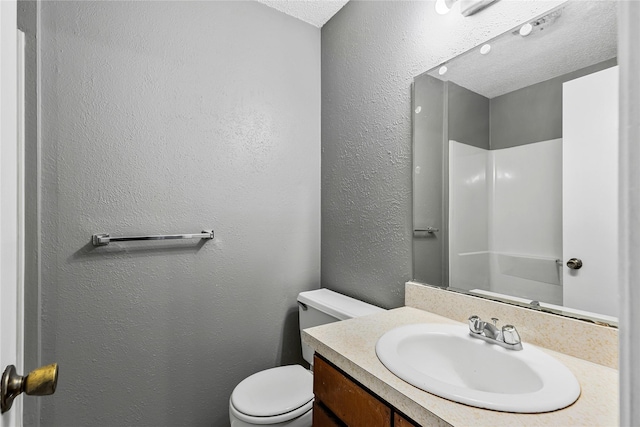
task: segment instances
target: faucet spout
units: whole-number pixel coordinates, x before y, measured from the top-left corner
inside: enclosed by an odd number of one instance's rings
[[[498,345],[505,348],[513,350],[522,350],[522,345],[517,331],[513,325],[506,325],[500,329],[497,325],[498,318],[492,318],[493,323],[483,321],[479,316],[474,315],[469,317],[469,322],[470,336],[481,339],[489,343]]]
[[[501,331],[494,324],[486,323],[485,323],[483,331],[484,335],[488,338],[495,339],[497,340],[501,338]]]

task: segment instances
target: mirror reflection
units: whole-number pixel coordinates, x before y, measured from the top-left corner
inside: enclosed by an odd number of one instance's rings
[[[413,90],[414,171],[414,280],[428,284],[452,288],[498,300],[561,311],[566,315],[617,323],[617,218],[618,94],[616,2],[572,1],[483,44],[415,78]]]

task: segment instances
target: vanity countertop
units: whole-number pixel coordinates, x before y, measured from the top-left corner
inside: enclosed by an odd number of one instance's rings
[[[380,313],[303,330],[303,341],[328,360],[393,406],[423,426],[439,425],[468,426],[618,426],[618,370],[546,349],[542,349],[566,365],[575,375],[581,386],[581,397],[572,405],[559,411],[537,414],[514,414],[476,408],[444,399],[414,387],[395,376],[378,359],[375,352],[375,343],[385,332],[399,326],[416,323],[438,323],[461,324],[450,319],[408,306]]]

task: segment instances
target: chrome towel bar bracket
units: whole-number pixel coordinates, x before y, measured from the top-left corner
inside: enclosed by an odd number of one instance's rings
[[[93,246],[103,246],[107,245],[111,242],[122,241],[133,241],[156,240],[186,239],[205,239],[210,240],[214,238],[214,230],[204,230],[200,233],[192,234],[156,235],[140,236],[111,237],[108,233],[97,234],[93,234],[92,239]]]

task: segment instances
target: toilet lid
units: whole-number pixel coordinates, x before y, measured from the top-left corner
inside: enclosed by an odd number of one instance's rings
[[[231,396],[232,405],[239,411],[248,415],[262,417],[270,417],[290,412],[310,402],[313,398],[313,377],[311,373],[299,365],[289,365],[265,370],[249,376],[237,385]]]

